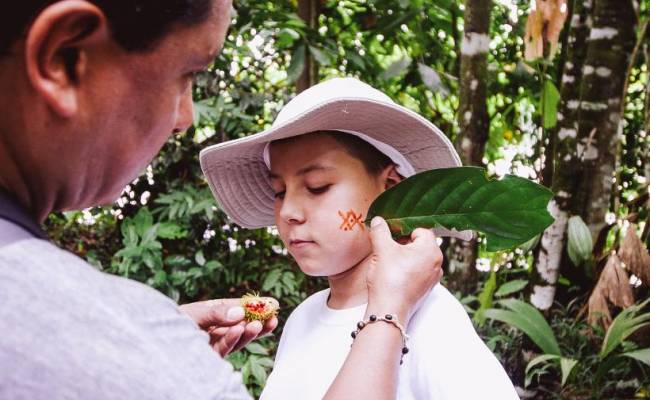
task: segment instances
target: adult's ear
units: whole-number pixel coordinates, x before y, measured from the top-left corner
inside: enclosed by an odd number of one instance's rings
[[[384,184],[384,191],[396,185],[401,182],[403,178],[397,171],[397,167],[395,164],[391,164],[382,171],[381,175],[382,181]]]
[[[28,78],[34,89],[40,94],[51,110],[65,118],[75,115],[78,108],[78,87],[84,80],[88,72],[88,54],[91,47],[103,42],[109,45],[111,38],[108,23],[102,11],[90,2],[81,0],[62,0],[54,3],[41,11],[28,30],[25,42],[25,62]]]

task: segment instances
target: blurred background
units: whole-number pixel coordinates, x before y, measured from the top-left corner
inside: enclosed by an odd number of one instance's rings
[[[300,301],[327,283],[305,278],[288,256],[274,229],[244,230],[231,223],[215,203],[199,168],[198,153],[205,146],[248,135],[269,127],[278,111],[297,93],[330,76],[356,76],[433,122],[453,141],[465,165],[484,166],[493,178],[513,173],[550,187],[556,195],[548,206],[556,221],[541,236],[510,252],[488,253],[481,237],[471,242],[442,241],[446,256],[444,284],[462,301],[485,342],[498,356],[524,399],[617,399],[650,398],[650,309],[647,305],[650,281],[649,229],[650,127],[648,3],[631,0],[338,0],[258,1],[235,1],[231,29],[224,49],[209,70],[195,77],[195,126],[172,137],[142,176],[127,187],[113,206],[52,215],[45,223],[49,234],[61,245],[91,262],[100,270],[142,281],[181,303],[209,298],[238,297],[253,290],[281,300],[281,325],[275,336],[258,341],[228,358],[241,371],[252,394],[257,396],[267,377],[284,320]]]

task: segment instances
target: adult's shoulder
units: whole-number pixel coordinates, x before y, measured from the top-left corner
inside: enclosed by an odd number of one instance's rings
[[[28,239],[0,248],[0,284],[6,291],[21,292],[23,296],[31,295],[32,301],[44,300],[48,302],[55,298],[72,298],[84,300],[87,307],[91,307],[95,304],[102,304],[116,302],[122,304],[130,302],[135,303],[143,301],[153,307],[157,305],[166,308],[176,308],[175,303],[159,292],[139,282],[102,272],[71,252],[64,250],[45,240]]]

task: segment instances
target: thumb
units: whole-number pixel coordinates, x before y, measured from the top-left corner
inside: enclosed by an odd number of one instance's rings
[[[226,327],[235,325],[241,322],[244,318],[244,312],[239,299],[220,299],[216,300],[212,300],[190,303],[180,306],[181,311],[190,317],[197,325],[203,329],[215,326],[220,327]]]
[[[386,221],[381,217],[377,216],[372,219],[371,223],[371,227],[370,236],[373,248],[375,250],[383,246],[390,245],[394,244],[391,234],[390,230]]]

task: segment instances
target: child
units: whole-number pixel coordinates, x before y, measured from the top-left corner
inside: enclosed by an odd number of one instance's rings
[[[327,276],[330,287],[309,297],[294,310],[284,328],[273,368],[261,399],[322,399],[339,371],[353,342],[352,333],[364,316],[367,299],[365,276],[371,250],[368,230],[363,223],[370,204],[382,192],[417,172],[435,168],[460,166],[459,159],[450,142],[437,128],[420,116],[396,104],[384,94],[353,78],[338,78],[323,82],[303,92],[285,106],[270,129],[259,134],[207,148],[201,154],[201,164],[214,194],[225,211],[236,223],[249,228],[276,225],[281,239],[304,273],[310,276]],[[478,336],[461,304],[441,285],[437,285],[409,321],[405,331],[409,337],[399,374],[397,399],[502,400],[519,399],[511,382],[500,364]],[[364,399],[363,387],[359,387],[358,399]],[[438,234],[455,235],[459,233],[442,230]],[[396,321],[366,321],[366,323],[391,323]],[[364,335],[361,329],[354,335]]]

